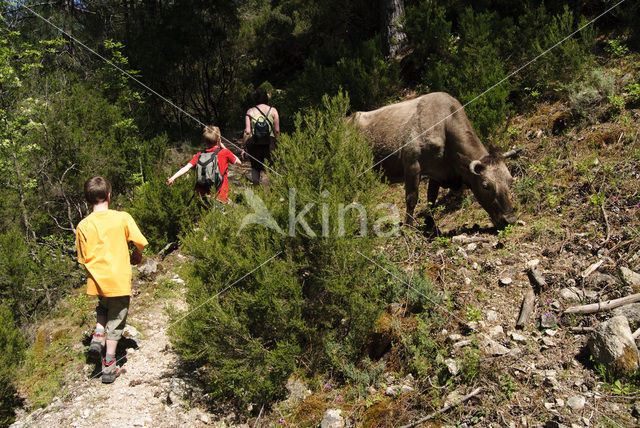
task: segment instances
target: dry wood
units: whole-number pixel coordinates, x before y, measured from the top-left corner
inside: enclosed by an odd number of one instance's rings
[[[522,303],[518,319],[516,325],[516,329],[523,329],[534,309],[535,295],[532,287],[528,287],[527,291],[525,292],[525,296]]]
[[[521,149],[514,148],[504,153],[503,156],[504,158],[508,158],[516,156],[521,150]]]
[[[640,329],[637,329],[632,335],[633,339],[636,340],[640,335]]]
[[[590,333],[594,331],[594,327],[571,327],[570,330],[571,332],[578,333]]]
[[[458,235],[453,237],[452,237],[451,241],[452,243],[461,244],[466,244],[478,242],[489,242],[491,238],[480,236],[474,236]]]
[[[538,292],[547,286],[546,280],[545,280],[543,275],[542,275],[534,264],[527,269],[528,276],[532,284]]]
[[[567,308],[564,312],[566,314],[578,313],[579,314],[587,314],[611,310],[620,306],[640,301],[640,293],[625,296],[625,297],[604,302],[600,302],[592,304],[580,306],[576,306]]]
[[[413,428],[420,424],[425,422],[434,418],[438,415],[447,411],[452,408],[477,395],[482,391],[482,388],[477,388],[469,394],[459,399],[453,403],[446,406],[441,409],[418,420],[412,423],[403,426],[400,428]]]
[[[581,277],[584,279],[594,272],[602,265],[603,261],[604,260],[601,260],[591,265],[586,269],[582,272]]]

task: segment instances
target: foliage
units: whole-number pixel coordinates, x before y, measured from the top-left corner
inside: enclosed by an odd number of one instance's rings
[[[379,281],[379,272],[361,253],[370,258],[376,238],[369,232],[361,236],[361,219],[373,210],[380,187],[377,175],[367,169],[373,159],[367,141],[343,120],[349,103],[342,94],[332,98],[325,97],[323,109],[297,116],[295,133],[282,138],[272,165],[279,175],[272,174],[269,194],[259,193],[264,205],[282,232],[257,224],[242,227],[242,221],[249,212],[242,206],[236,206],[224,213],[214,209],[201,221],[199,230],[185,235],[184,248],[195,258],[189,270],[187,299],[191,308],[198,309],[173,328],[173,343],[185,358],[210,367],[210,388],[217,397],[235,397],[239,403],[254,402],[266,403],[282,394],[284,382],[295,367],[305,366],[311,370],[345,377],[362,347],[364,338],[384,306],[384,283]],[[341,207],[356,200],[366,211],[346,210],[343,225],[335,215]],[[287,231],[290,209],[300,218],[305,207],[309,209],[303,217],[306,223],[290,224]],[[373,225],[373,218],[365,217],[366,233]]]
[[[572,108],[579,117],[590,117],[595,115],[602,101],[615,93],[615,78],[601,69],[593,69],[585,75],[583,79],[579,79],[574,82],[567,85],[566,88],[568,92],[569,101]]]
[[[170,242],[176,242],[182,231],[186,229],[201,213],[199,198],[193,191],[194,183],[190,180],[180,180],[171,187],[167,187],[164,176],[157,176],[138,187],[134,193],[134,197],[128,205],[127,210],[134,218],[150,244],[150,248],[157,251]]]
[[[283,100],[285,117],[291,117],[294,112],[306,106],[317,105],[325,94],[335,95],[341,90],[347,92],[354,110],[370,110],[384,103],[399,90],[400,86],[398,64],[385,61],[381,53],[379,40],[369,40],[354,48],[348,48],[342,44],[327,47],[310,58],[305,62],[305,66],[298,78],[291,84],[291,88],[273,101]]]
[[[619,37],[614,39],[608,40],[606,42],[605,52],[611,57],[615,58],[619,58],[623,57],[627,55],[629,50],[625,43]]]
[[[50,244],[53,248],[26,240],[24,236],[16,227],[0,234],[0,250],[4,256],[0,260],[0,295],[5,305],[18,315],[20,324],[33,319],[37,315],[52,308],[58,300],[72,289],[80,284],[81,278],[75,264],[54,244]]]
[[[26,347],[24,339],[16,326],[15,321],[10,308],[3,302],[0,306],[0,348],[2,351],[0,354],[0,425],[3,426],[9,425],[13,419],[13,410],[19,403],[13,382],[16,378],[16,369],[24,357],[24,352]]]

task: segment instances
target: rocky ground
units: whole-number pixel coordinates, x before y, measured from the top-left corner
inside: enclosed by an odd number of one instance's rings
[[[354,395],[352,386],[315,380],[316,387],[298,378],[289,379],[287,400],[239,415],[208,400],[197,380],[198,374],[183,367],[168,341],[166,305],[185,306],[178,292],[164,297],[144,298],[154,284],[173,281],[179,291],[178,265],[187,262],[177,251],[160,263],[159,273],[142,286],[128,323],[138,330],[129,337],[124,374],[111,386],[90,378],[92,366],[70,378],[59,396],[48,407],[20,416],[14,426],[203,426],[245,426],[368,427],[409,426],[434,411],[442,412],[420,426],[597,427],[640,426],[640,399],[636,344],[631,332],[640,327],[640,303],[627,304],[617,309],[584,314],[567,312],[568,308],[636,295],[640,290],[640,200],[638,182],[640,175],[638,131],[631,122],[579,127],[555,135],[556,122],[567,113],[562,105],[545,106],[515,123],[514,144],[523,150],[517,160],[507,163],[518,180],[532,179],[529,198],[521,184],[518,193],[520,222],[512,228],[496,231],[468,191],[461,196],[443,192],[440,202],[444,209],[435,213],[440,234],[432,235],[419,228],[404,227],[402,235],[384,242],[379,251],[406,274],[426,273],[442,301],[433,308],[445,318],[444,327],[431,339],[440,346],[436,363],[442,369],[438,376],[421,377],[408,373],[394,358],[390,342],[374,362],[386,364],[382,380],[369,387],[365,395]],[[392,328],[411,328],[413,315],[398,303],[388,306],[389,337],[395,338]],[[522,302],[528,295],[532,304],[530,316],[517,328]],[[236,187],[247,183],[248,165],[229,176]],[[403,186],[392,186],[386,199],[397,202],[403,200]],[[614,357],[607,356],[607,348],[623,349]],[[478,360],[469,365],[469,355],[477,355]],[[423,183],[420,193],[424,199],[427,183]],[[613,336],[621,339],[613,344],[606,341]],[[427,209],[423,201],[416,212]]]
[[[178,292],[183,282],[174,272],[168,272],[147,283],[141,280],[133,292],[138,295],[133,297],[124,337],[119,344],[118,363],[122,368],[122,373],[113,384],[102,384],[96,367],[92,364],[85,365],[83,371],[70,378],[57,398],[49,405],[32,413],[19,416],[13,427],[176,427],[180,426],[195,427],[208,425],[219,426],[232,426],[223,418],[211,412],[211,407],[204,404],[206,398],[197,379],[197,373],[187,371],[179,362],[179,358],[173,350],[167,335],[169,324],[168,307],[182,309],[185,305]],[[165,297],[153,298],[153,287],[163,282],[172,283],[176,291]],[[166,263],[180,263],[184,258],[179,254],[174,254],[175,261]],[[77,344],[77,348],[86,348],[88,337]],[[234,414],[227,417],[234,421]]]

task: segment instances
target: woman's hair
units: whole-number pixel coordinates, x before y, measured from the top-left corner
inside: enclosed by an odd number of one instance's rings
[[[216,145],[221,135],[219,128],[216,126],[211,125],[207,125],[204,129],[203,134],[204,139],[207,144],[210,145]]]
[[[95,205],[99,203],[107,200],[111,191],[111,185],[108,180],[100,176],[96,176],[89,179],[85,182],[84,190],[85,198],[90,205]]]
[[[269,100],[268,94],[267,94],[266,90],[262,87],[257,87],[254,93],[254,101],[256,105],[261,104],[267,104]]]

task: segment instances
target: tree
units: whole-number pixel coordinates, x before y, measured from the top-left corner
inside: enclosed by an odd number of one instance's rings
[[[402,22],[404,18],[404,0],[381,0],[381,5],[382,31],[386,57],[395,58],[399,53],[403,43],[406,39],[406,35],[402,28]]]

